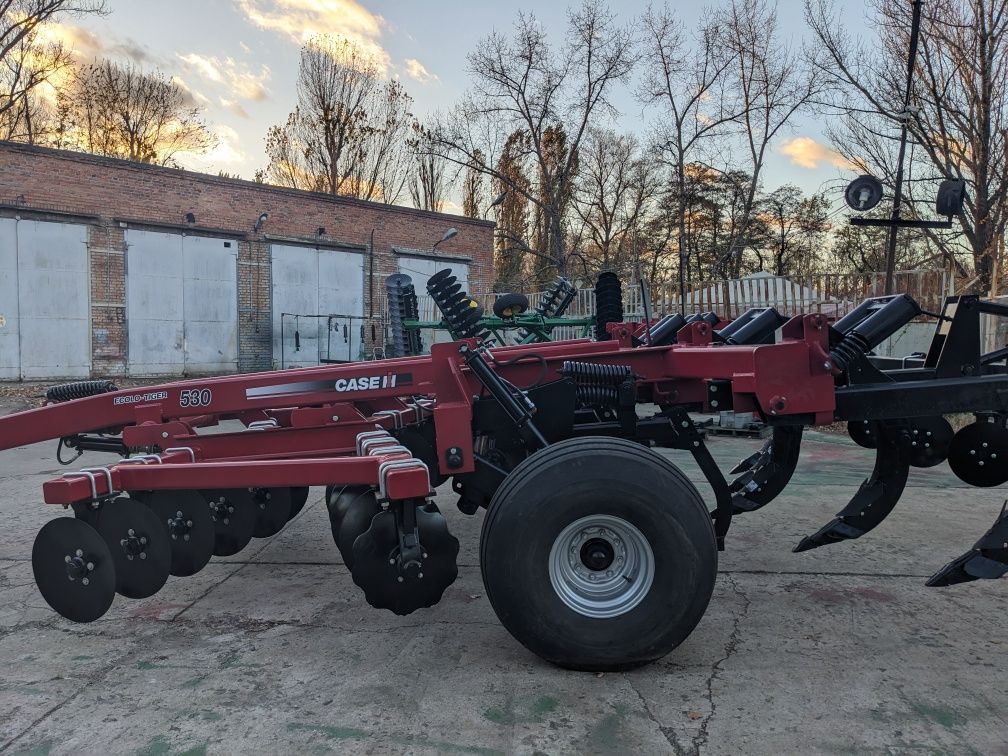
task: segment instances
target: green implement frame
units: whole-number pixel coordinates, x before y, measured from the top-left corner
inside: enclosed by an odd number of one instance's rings
[[[520,344],[539,343],[552,341],[552,332],[555,328],[566,327],[581,328],[580,338],[588,338],[596,321],[593,316],[576,318],[568,317],[548,318],[533,312],[527,312],[510,319],[503,319],[492,315],[480,318],[476,326],[479,330],[489,330],[500,344],[511,343]],[[405,320],[403,324],[407,330],[425,329],[448,330],[447,324],[443,321]],[[505,337],[506,332],[520,329],[524,333],[512,342],[508,342]]]

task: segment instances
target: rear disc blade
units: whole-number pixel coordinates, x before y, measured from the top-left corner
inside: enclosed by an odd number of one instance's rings
[[[252,537],[258,510],[253,501],[249,489],[212,489],[201,492],[208,503],[208,508],[214,524],[215,534],[213,553],[217,556],[230,556],[237,553],[247,546]]]
[[[874,421],[866,420],[861,421],[852,421],[848,422],[848,434],[857,444],[863,447],[872,449],[877,448],[878,427]]]
[[[909,458],[910,464],[915,467],[924,468],[936,466],[947,458],[954,433],[951,424],[943,417],[931,417],[917,418],[911,421],[909,430],[911,442]]]
[[[90,622],[99,618],[109,609],[114,598],[116,578],[112,555],[106,542],[92,526],[76,518],[62,517],[49,522],[37,533],[32,552],[32,565],[35,581],[44,599],[57,613],[74,622]]]
[[[166,582],[170,572],[171,552],[167,532],[151,509],[141,502],[125,497],[121,497],[102,504],[97,516],[96,529],[106,542],[112,554],[116,575],[116,592],[131,598],[146,598],[157,592]]]
[[[309,487],[304,486],[302,487],[291,487],[290,492],[291,502],[289,520],[293,520],[300,512],[304,507],[307,501],[309,494]]]
[[[279,532],[289,520],[291,509],[291,490],[287,488],[253,488],[251,493],[257,513],[257,517],[252,535],[257,538],[269,537]]]
[[[979,487],[991,487],[1000,485],[1008,481],[1008,430],[999,424],[986,422],[976,422],[959,430],[953,438],[949,447],[948,459],[950,467],[955,475],[968,484]]]
[[[190,576],[200,571],[208,562],[213,554],[215,530],[206,499],[195,490],[155,491],[147,498],[147,503],[168,534],[171,553],[170,573],[176,576]]]

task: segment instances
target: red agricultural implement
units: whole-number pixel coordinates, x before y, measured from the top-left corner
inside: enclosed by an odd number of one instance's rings
[[[76,516],[56,518],[41,529],[33,549],[33,568],[42,596],[62,616],[85,623],[107,611],[116,592],[135,599],[152,595],[173,575],[193,575],[214,555],[235,554],[254,537],[272,536],[302,509],[310,486],[326,486],[333,538],[353,578],[371,605],[403,614],[434,605],[457,575],[458,542],[432,500],[432,490],[450,481],[462,513],[485,510],[479,554],[487,597],[505,627],[531,651],[563,666],[595,670],[626,668],[662,657],[686,638],[700,620],[712,594],[718,559],[733,517],[763,507],[782,491],[797,466],[803,427],[846,420],[856,441],[877,451],[876,468],[836,518],[798,544],[799,551],[860,537],[882,522],[900,498],[910,469],[948,461],[957,476],[975,486],[994,486],[1008,481],[1008,349],[982,353],[980,315],[1008,316],[1008,308],[963,295],[946,301],[927,355],[896,361],[874,357],[871,350],[922,312],[907,295],[868,300],[833,325],[818,313],[786,319],[771,309],[752,310],[724,326],[712,315],[670,316],[647,325],[611,322],[612,292],[599,289],[600,339],[492,347],[478,328],[479,315],[447,271],[432,278],[429,289],[457,341],[432,345],[429,356],[185,381],[121,391],[100,380],[50,389],[47,405],[0,419],[0,448],[59,439],[60,450],[118,452],[121,461],[69,473],[44,484],[45,502],[72,508]],[[774,430],[764,447],[724,478],[688,413],[721,410],[758,413]],[[943,585],[1004,575],[1008,568],[1008,517],[1003,513],[973,548],[938,571],[928,584]],[[679,469],[652,446],[690,451],[714,493],[711,508]],[[977,421],[954,433],[943,415],[974,412]],[[223,420],[241,420],[239,432],[213,427]]]

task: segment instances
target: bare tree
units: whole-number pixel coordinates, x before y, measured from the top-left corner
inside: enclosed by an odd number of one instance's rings
[[[484,199],[484,175],[480,170],[477,163],[470,163],[464,168],[462,190],[462,210],[464,217],[479,218]],[[485,162],[482,152],[478,152],[476,158],[478,162]]]
[[[565,228],[579,149],[592,120],[615,113],[609,98],[615,84],[626,79],[635,58],[630,30],[617,25],[613,16],[596,0],[590,0],[569,12],[565,44],[554,45],[533,15],[520,13],[511,36],[494,33],[481,41],[468,59],[473,86],[437,134],[442,154],[460,166],[471,165],[492,178],[499,187],[520,196],[536,210],[540,231],[536,244],[526,244],[524,251],[557,271],[566,272],[571,254],[565,243]],[[523,167],[522,175],[536,177],[527,185],[497,170],[496,149],[518,130],[526,134],[527,151],[517,157],[531,169]]]
[[[412,151],[413,169],[409,184],[409,191],[414,207],[424,210],[439,212],[443,209],[449,187],[448,168],[447,162],[430,148],[430,133],[420,123],[415,123],[413,129],[414,133],[410,141]]]
[[[810,105],[822,90],[821,82],[804,63],[800,55],[788,44],[780,33],[776,6],[768,4],[767,0],[733,0],[722,16],[727,45],[726,52],[732,61],[726,72],[729,89],[739,104],[737,120],[741,127],[742,151],[746,157],[745,172],[749,179],[740,187],[743,199],[741,216],[726,246],[725,269],[734,278],[739,274],[750,223],[757,204],[757,196],[767,155],[773,143],[789,125],[796,114]]]
[[[854,164],[893,186],[899,133],[905,122],[911,138],[910,179],[905,198],[915,215],[928,217],[936,183],[943,178],[966,180],[969,194],[964,211],[958,216],[963,236],[929,233],[930,238],[952,263],[963,246],[972,263],[981,292],[991,287],[994,264],[1008,224],[1008,0],[928,0],[922,19],[918,62],[913,76],[914,94],[909,112],[902,113],[911,4],[872,0],[872,19],[879,39],[856,43],[845,34],[832,0],[806,0],[806,17],[819,43],[812,58],[819,77],[834,85],[831,110],[842,115],[841,122],[829,130],[835,147]]]
[[[621,135],[611,130],[592,128],[580,151],[579,169],[574,198],[575,213],[579,222],[582,252],[591,262],[591,267],[599,269],[621,269],[627,272],[640,261],[631,257],[647,212],[652,206],[658,180],[652,158],[642,155],[638,140],[632,135]]]
[[[216,144],[216,138],[203,119],[201,108],[190,103],[186,92],[159,72],[145,72],[132,63],[124,64],[101,60],[75,70],[70,80],[58,93],[59,129],[56,138],[56,145],[103,155],[162,165],[175,165],[175,157],[179,152],[204,153]]]
[[[728,91],[726,74],[733,60],[722,53],[726,43],[720,19],[706,18],[698,29],[695,41],[686,39],[680,22],[667,5],[660,9],[648,8],[641,20],[643,42],[642,53],[644,72],[638,92],[640,101],[658,110],[653,129],[662,159],[670,168],[675,190],[665,197],[665,209],[675,226],[665,226],[676,234],[679,262],[680,290],[684,292],[689,261],[687,243],[687,213],[690,205],[689,178],[690,165],[707,161],[706,148],[711,140],[724,134],[742,114],[742,104]]]
[[[42,141],[47,135],[48,122],[53,114],[51,104],[39,95],[42,86],[50,82],[71,63],[70,52],[61,42],[44,42],[39,38],[40,26],[63,18],[107,13],[104,0],[0,0],[0,139],[10,139],[32,143]]]
[[[266,136],[266,149],[269,162],[264,174],[267,180],[285,186],[390,203],[399,199],[408,178],[411,160],[409,141],[413,120],[410,110],[413,101],[398,81],[383,80],[378,62],[359,45],[349,40],[322,35],[312,39],[302,48],[297,86],[298,102],[285,124],[271,127]]]

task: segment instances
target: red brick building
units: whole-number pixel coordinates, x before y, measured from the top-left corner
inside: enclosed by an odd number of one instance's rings
[[[360,359],[381,342],[384,277],[399,270],[413,274],[420,291],[433,270],[451,266],[472,292],[489,292],[492,282],[492,222],[283,188],[78,153],[0,142],[0,379],[139,374],[191,374],[313,364],[337,342],[336,359]],[[459,230],[455,237],[431,249],[450,227]]]

